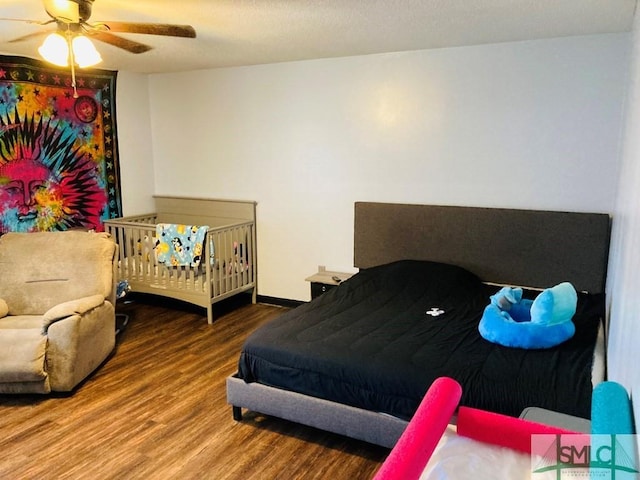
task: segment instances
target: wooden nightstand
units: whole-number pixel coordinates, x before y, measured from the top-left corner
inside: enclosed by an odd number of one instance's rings
[[[329,290],[337,286],[344,281],[350,278],[354,274],[341,272],[328,271],[321,268],[317,273],[305,279],[306,281],[310,282],[311,292],[311,298],[312,300]]]

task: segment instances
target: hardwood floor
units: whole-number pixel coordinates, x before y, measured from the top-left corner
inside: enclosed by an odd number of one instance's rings
[[[247,479],[370,479],[390,451],[383,448],[277,419],[247,412],[242,422],[235,422],[226,401],[225,378],[235,372],[241,343],[250,331],[283,312],[282,307],[249,304],[247,295],[216,305],[217,318],[213,325],[208,325],[203,310],[157,297],[139,296],[131,303],[118,306],[118,311],[130,315],[129,324],[118,337],[116,350],[112,357],[71,395],[35,396],[0,395],[0,478],[6,480],[21,479],[214,479],[218,480]]]

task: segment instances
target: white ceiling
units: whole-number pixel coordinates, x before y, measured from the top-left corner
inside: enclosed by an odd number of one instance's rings
[[[181,71],[399,51],[628,31],[632,25],[637,0],[95,0],[91,21],[138,21],[164,23],[191,24],[197,31],[197,39],[171,38],[147,35],[122,35],[153,46],[153,50],[142,54],[132,54],[96,41],[104,60],[99,68],[145,73]],[[11,39],[48,28],[23,22],[0,21],[0,54],[36,57],[41,38],[9,44]],[[49,20],[40,0],[0,0],[0,17],[40,20]]]

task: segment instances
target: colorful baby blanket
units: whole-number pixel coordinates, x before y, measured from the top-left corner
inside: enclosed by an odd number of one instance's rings
[[[169,266],[184,266],[199,267],[204,252],[204,241],[205,235],[209,227],[203,226],[175,224],[160,223],[156,225],[156,256],[159,263]]]

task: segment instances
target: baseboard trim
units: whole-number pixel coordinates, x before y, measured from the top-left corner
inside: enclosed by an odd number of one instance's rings
[[[261,303],[268,304],[278,306],[291,308],[295,308],[307,302],[295,300],[276,297],[267,296],[261,295],[257,295],[256,302]]]

